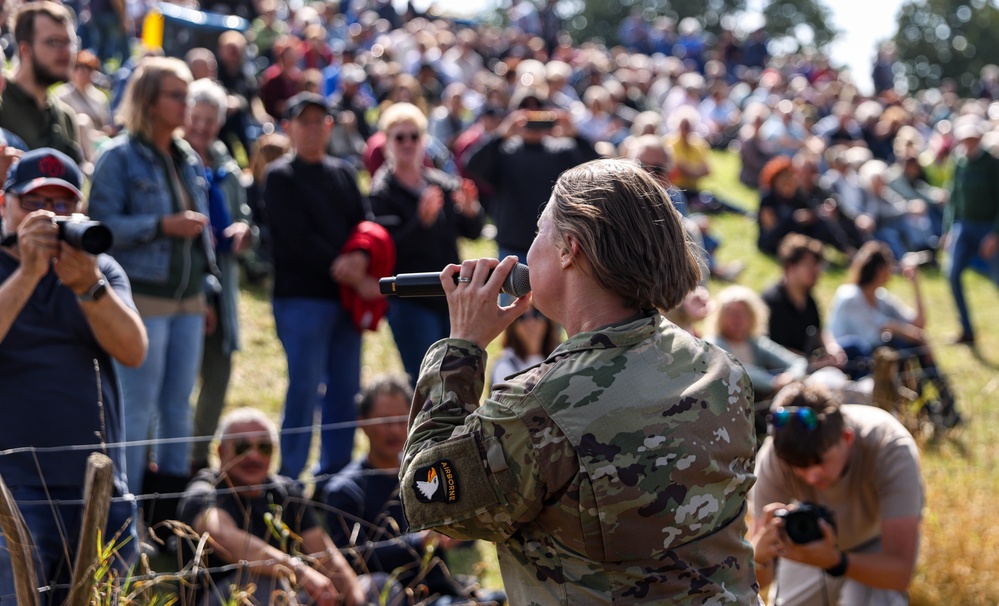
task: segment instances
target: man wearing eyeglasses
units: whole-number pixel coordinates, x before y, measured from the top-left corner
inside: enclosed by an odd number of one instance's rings
[[[754,547],[757,578],[762,588],[774,584],[770,603],[784,606],[825,604],[904,605],[917,558],[921,513],[924,501],[917,446],[903,426],[886,411],[870,406],[840,405],[824,387],[791,384],[776,395],[769,415],[770,434],[757,456],[757,482],[750,494],[753,523],[750,537]],[[797,502],[823,505],[834,513],[835,525],[819,520],[822,539],[800,544],[790,539],[786,519],[776,514],[783,509],[795,510]]]
[[[262,603],[272,603],[271,593],[286,583],[291,590],[307,593],[309,603],[318,605],[365,604],[365,595],[358,578],[322,527],[310,502],[303,494],[300,485],[291,479],[270,473],[278,436],[274,423],[258,409],[245,407],[234,410],[222,418],[217,431],[219,468],[200,471],[188,486],[178,508],[178,517],[201,535],[208,534],[211,539],[207,560],[211,581],[199,580],[200,597],[190,604],[227,604],[232,585],[244,590],[252,584],[256,586],[255,599]],[[233,570],[217,571],[224,565],[246,563]]]
[[[30,2],[21,6],[14,17],[14,35],[17,44],[19,63],[0,98],[0,126],[12,132],[24,140],[30,149],[49,147],[64,153],[76,162],[83,162],[83,157],[75,111],[48,92],[52,86],[69,80],[70,71],[75,61],[77,43],[74,28],[73,19],[67,9],[60,4],[46,0],[39,2]]]
[[[122,398],[113,358],[125,366],[139,366],[146,354],[147,334],[132,302],[130,285],[120,265],[108,255],[92,256],[59,239],[55,218],[77,212],[81,201],[81,172],[71,159],[57,151],[44,148],[28,152],[10,171],[0,198],[0,215],[3,219],[3,239],[0,248],[0,393],[3,421],[0,425],[0,450],[12,449],[0,456],[0,475],[11,491],[26,522],[36,549],[36,567],[41,585],[67,583],[80,529],[86,461],[91,452],[105,453],[113,460],[115,497],[127,493],[123,450],[114,445],[124,440]],[[117,570],[124,572],[135,554],[134,502],[117,501],[112,504],[104,537],[118,536]],[[0,601],[14,593],[14,578],[5,538],[0,537]],[[50,603],[62,603],[54,589]]]

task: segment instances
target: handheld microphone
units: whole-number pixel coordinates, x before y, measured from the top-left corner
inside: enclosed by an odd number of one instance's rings
[[[381,294],[388,296],[411,297],[419,297],[442,296],[446,294],[440,282],[442,272],[425,272],[421,273],[400,274],[396,276],[379,279],[379,286]],[[514,266],[502,285],[502,292],[514,297],[522,297],[531,291],[528,266],[519,262]],[[454,283],[458,283],[459,274],[454,272],[453,277]]]

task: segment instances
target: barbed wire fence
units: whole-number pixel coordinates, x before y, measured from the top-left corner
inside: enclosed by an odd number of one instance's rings
[[[101,563],[96,534],[106,524],[110,503],[134,502],[138,505],[147,502],[183,498],[184,492],[113,495],[113,466],[106,454],[109,450],[137,446],[214,441],[218,436],[194,436],[185,438],[146,439],[46,447],[27,446],[0,450],[0,457],[18,454],[30,454],[35,457],[40,454],[79,451],[92,452],[88,465],[84,496],[78,500],[55,499],[15,501],[0,478],[0,521],[15,570],[17,604],[38,605],[38,596],[54,590],[68,590],[70,597],[64,604],[71,606],[87,604],[94,581],[93,572]],[[18,507],[36,505],[63,506],[84,506],[85,512],[71,584],[40,585],[32,558],[32,541]],[[915,397],[910,387],[929,374],[925,368],[908,362],[930,352],[928,347],[919,346],[901,350],[878,349],[872,359],[871,367],[875,385],[871,403],[903,417],[913,412],[906,407]],[[177,571],[155,572],[149,567],[148,558],[140,556],[139,570],[126,578],[129,585],[144,588],[161,583],[177,583],[179,590],[207,579],[210,584],[215,576],[251,567],[281,564],[277,561],[241,562],[212,567],[202,565],[203,556],[211,547],[211,539],[178,522],[173,522],[170,529],[180,540],[190,542],[195,556]],[[311,506],[338,514],[356,525],[364,525],[375,537],[387,537],[362,545],[350,544],[337,546],[344,555],[359,556],[361,550],[369,550],[385,545],[403,546],[411,550],[415,561],[422,557],[399,534],[398,522],[389,518],[384,521],[391,529],[373,524],[312,499]],[[407,421],[409,417],[399,416],[334,423],[279,430],[281,436],[354,428]],[[216,486],[217,495],[272,489],[278,486],[278,481],[248,486]],[[315,475],[310,482],[320,487],[335,474]],[[226,439],[260,436],[260,431],[227,434]],[[444,565],[439,557],[423,558],[423,564]],[[363,475],[386,474],[389,470],[358,470]],[[422,598],[416,589],[407,588],[410,600]],[[769,400],[756,403],[757,412],[769,407]],[[350,536],[357,537],[357,526]],[[353,561],[363,561],[363,557],[355,557]],[[0,601],[14,596],[0,596]]]
[[[111,450],[126,447],[215,440],[218,436],[193,436],[189,438],[148,439],[45,447],[27,446],[0,450],[0,457],[22,454],[36,455],[63,452],[90,451],[82,499],[36,499],[15,501],[0,476],[0,526],[7,543],[16,582],[16,594],[0,596],[0,602],[16,598],[18,605],[33,606],[39,605],[39,597],[51,592],[69,591],[65,606],[82,606],[89,603],[95,580],[94,572],[107,563],[101,561],[114,553],[101,552],[97,535],[106,526],[110,504],[124,502],[136,504],[182,498],[185,492],[112,495],[114,483],[113,463],[106,453]],[[34,563],[32,539],[18,508],[38,505],[51,506],[83,506],[84,510],[71,584],[39,583]],[[198,533],[176,519],[166,523],[172,536],[185,543],[192,557],[175,571],[158,572],[151,569],[148,556],[140,554],[131,574],[116,580],[119,591],[125,591],[126,583],[133,593],[140,594],[157,585],[175,584],[179,600],[184,590],[200,583],[215,592],[214,579],[218,576],[242,570],[284,564],[276,560],[246,561],[211,567],[204,564],[207,554],[212,548],[212,538]],[[408,603],[417,603],[434,597],[420,583],[431,566],[440,566],[448,575],[446,564],[435,552],[433,541],[427,553],[418,553],[401,532],[399,521],[387,516],[377,525],[314,499],[289,497],[290,501],[306,502],[319,512],[332,512],[354,527],[349,544],[336,546],[351,562],[364,563],[364,553],[385,546],[404,547],[422,567],[411,584],[403,589]],[[317,425],[278,431],[281,436],[409,421],[406,415]],[[277,480],[259,484],[243,486],[220,485],[215,487],[216,496],[271,489],[285,485]],[[368,536],[379,539],[359,545],[353,541],[362,525]],[[319,488],[336,474],[314,475],[309,483]],[[398,470],[362,469],[357,472],[362,475],[396,474]],[[226,439],[261,436],[259,431],[228,433]],[[289,570],[284,586],[294,594],[294,572]],[[313,554],[299,554],[307,560]]]

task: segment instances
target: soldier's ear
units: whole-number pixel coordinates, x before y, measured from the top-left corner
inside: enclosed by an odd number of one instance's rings
[[[571,235],[567,235],[564,240],[563,248],[560,254],[561,260],[561,265],[562,269],[566,269],[575,263],[577,263],[582,259],[583,255],[577,239]]]

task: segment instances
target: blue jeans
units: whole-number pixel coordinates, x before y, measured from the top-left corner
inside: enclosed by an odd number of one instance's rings
[[[973,337],[974,333],[964,294],[961,276],[965,269],[972,265],[977,256],[982,240],[993,230],[994,226],[988,223],[975,223],[964,221],[955,221],[951,228],[949,237],[948,248],[949,259],[946,271],[964,335]],[[991,279],[999,286],[999,255],[995,255],[990,259],[986,259],[990,272]]]
[[[83,505],[51,504],[47,501],[81,501],[83,496],[82,487],[48,487],[48,495],[42,487],[10,487],[33,541],[35,564],[40,586],[55,584],[64,585],[70,583],[73,562],[65,557],[75,558],[78,544]],[[118,547],[113,567],[119,579],[124,580],[125,574],[135,560],[138,542],[134,523],[136,502],[117,500],[111,504],[107,523],[102,535],[102,545],[113,540]],[[15,586],[10,557],[5,537],[0,534],[0,605],[16,605]],[[40,604],[61,604],[66,596],[66,589],[58,589],[41,594]],[[112,495],[121,497],[123,485],[117,485]]]
[[[874,238],[883,242],[888,245],[896,259],[900,259],[905,253],[913,249],[910,245],[912,236],[907,217],[897,217],[895,218],[882,220],[878,226],[874,234]]]
[[[417,380],[423,359],[432,344],[449,336],[450,330],[449,313],[434,310],[409,300],[397,298],[391,301],[387,317],[406,372],[409,374],[412,384]]]
[[[125,417],[125,439],[130,442],[149,439],[155,417],[155,437],[159,439],[180,438],[190,439],[192,432],[192,417],[190,397],[200,369],[204,337],[204,316],[200,314],[181,314],[175,315],[143,318],[149,341],[148,353],[142,365],[137,368],[118,367],[122,387]],[[159,472],[183,477],[189,474],[191,447],[190,440],[173,443],[157,444],[154,450]],[[126,448],[126,464],[128,487],[133,494],[140,494],[147,461],[147,445],[131,445]]]
[[[131,35],[126,31],[122,30],[120,19],[112,9],[108,11],[92,15],[88,30],[90,38],[90,43],[102,64],[113,57],[118,57],[123,64],[130,57],[130,50],[129,46]]]
[[[355,421],[354,399],[359,390],[361,335],[354,326],[349,314],[336,301],[305,298],[275,298],[272,303],[278,337],[286,353],[289,381],[283,414],[281,444],[281,474],[297,479],[307,463],[316,408],[321,404],[322,424],[346,424]],[[351,460],[354,437],[354,426],[321,431],[320,458],[317,475],[337,472]],[[325,392],[320,401],[320,386],[325,384]]]

